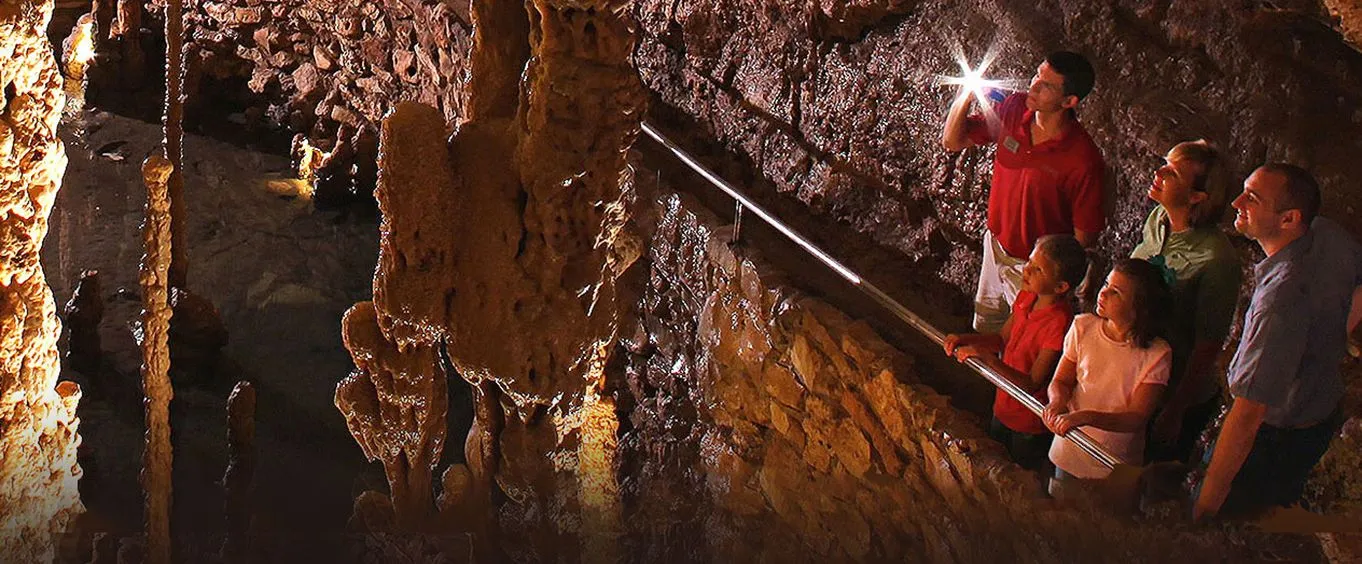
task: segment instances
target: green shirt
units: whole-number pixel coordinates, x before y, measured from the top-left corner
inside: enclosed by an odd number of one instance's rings
[[[1143,229],[1143,238],[1132,253],[1131,257],[1149,260],[1161,255],[1165,265],[1173,271],[1176,279],[1165,338],[1173,348],[1171,390],[1181,381],[1196,341],[1223,342],[1228,333],[1236,306],[1242,275],[1239,257],[1226,235],[1215,227],[1194,228],[1175,233],[1171,231],[1166,210],[1159,204],[1149,215]]]

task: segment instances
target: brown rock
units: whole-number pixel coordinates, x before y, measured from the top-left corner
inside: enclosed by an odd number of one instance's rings
[[[903,464],[897,453],[896,447],[859,398],[852,391],[844,391],[841,397],[841,405],[855,424],[870,437],[886,473],[892,476],[898,476],[902,471]]]
[[[344,342],[357,368],[336,387],[335,404],[346,420],[347,427],[370,461],[382,461],[391,491],[391,505],[396,525],[404,530],[411,530],[428,525],[434,510],[431,471],[440,458],[447,430],[446,415],[447,405],[445,372],[432,345],[416,344],[401,347],[391,342],[380,330],[378,317],[372,302],[363,302],[349,309],[342,322]]]
[[[97,270],[89,270],[81,273],[71,298],[63,308],[63,315],[68,331],[68,343],[66,357],[69,366],[87,376],[91,382],[99,382],[99,372],[102,356],[100,344],[99,325],[103,317],[103,303]]]
[[[863,434],[852,421],[844,419],[837,423],[831,438],[831,448],[836,454],[837,460],[854,476],[861,479],[872,467],[870,445]]]
[[[765,389],[773,398],[788,406],[797,408],[801,406],[805,390],[796,380],[790,370],[775,362],[768,362],[763,373],[763,381]]]
[[[296,68],[291,74],[296,89],[301,97],[309,97],[317,91],[320,85],[318,72],[316,67],[308,63],[303,63]]]

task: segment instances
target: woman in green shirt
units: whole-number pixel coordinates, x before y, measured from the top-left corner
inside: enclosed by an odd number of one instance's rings
[[[1157,170],[1147,196],[1159,204],[1151,211],[1143,229],[1143,237],[1131,257],[1149,260],[1170,270],[1173,294],[1165,337],[1173,348],[1172,369],[1167,398],[1152,425],[1147,460],[1189,460],[1199,435],[1214,416],[1219,404],[1220,379],[1213,373],[1215,362],[1228,333],[1236,306],[1242,275],[1240,258],[1225,234],[1218,227],[1227,199],[1228,186],[1218,150],[1203,139],[1177,144],[1167,154],[1164,165]]]

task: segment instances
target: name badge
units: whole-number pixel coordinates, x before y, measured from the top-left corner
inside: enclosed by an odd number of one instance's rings
[[[1019,150],[1020,144],[1017,140],[1010,136],[1006,136],[1003,141],[1003,146],[1010,151],[1015,153]]]

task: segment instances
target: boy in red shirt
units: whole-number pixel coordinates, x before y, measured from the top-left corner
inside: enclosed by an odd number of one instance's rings
[[[977,358],[1045,404],[1047,387],[1062,355],[1064,338],[1073,318],[1072,298],[1074,290],[1083,279],[1087,268],[1086,254],[1082,245],[1071,235],[1049,235],[1039,239],[1022,271],[1020,290],[1009,317],[999,334],[951,334],[944,341],[945,352],[963,362],[970,357]],[[1041,418],[999,389],[996,393],[989,435],[1004,445],[1015,462],[1028,469],[1039,470],[1046,464],[1052,437]]]

